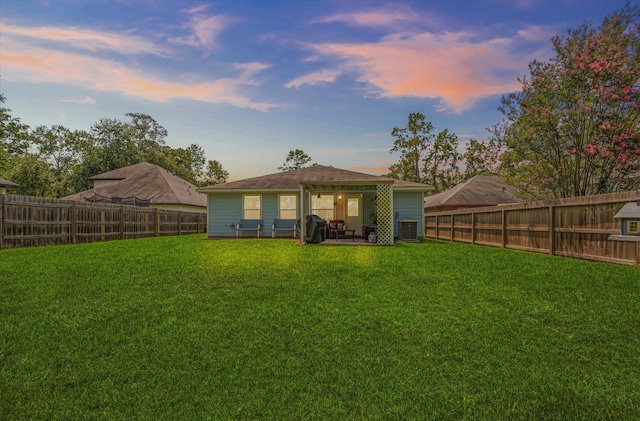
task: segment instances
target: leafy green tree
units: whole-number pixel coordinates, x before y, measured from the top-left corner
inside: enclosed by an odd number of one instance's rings
[[[29,126],[22,123],[20,119],[10,115],[11,110],[3,106],[6,101],[6,97],[0,93],[0,175],[3,175],[10,170],[12,158],[26,155],[28,151],[30,138]]]
[[[209,160],[207,164],[207,168],[203,185],[209,185],[220,184],[225,183],[229,176],[229,173],[224,169],[219,161],[215,160]]]
[[[400,165],[393,168],[392,173],[397,174],[401,174],[405,180],[417,182],[423,182],[423,177],[421,164],[425,156],[424,155],[429,148],[434,136],[432,132],[433,126],[431,122],[425,121],[425,116],[420,113],[410,113],[408,117],[408,121],[406,126],[402,128],[398,127],[393,128],[391,135],[396,138],[390,152],[400,152]]]
[[[567,36],[555,36],[552,40],[555,56],[547,62],[533,61],[529,66],[530,75],[521,79],[522,89],[503,98],[500,110],[506,118],[495,139],[506,148],[501,157],[501,169],[507,176],[507,181],[518,186],[526,196],[542,198],[557,198],[598,194],[640,188],[640,177],[631,176],[640,172],[640,28],[638,7],[627,4],[622,10],[606,17],[597,29],[587,22],[575,30],[569,30]]]
[[[290,150],[287,156],[283,165],[278,168],[278,170],[287,171],[299,169],[304,167],[313,159],[302,150],[296,149],[294,150]]]
[[[446,129],[439,133],[429,149],[427,155],[424,159],[424,164],[425,174],[423,181],[428,184],[433,185],[436,193],[446,190],[456,185],[461,179],[460,171],[458,165],[462,157],[458,150],[458,137]]]
[[[63,197],[74,192],[73,186],[71,179],[76,167],[79,165],[82,153],[90,141],[87,132],[81,131],[72,131],[65,127],[60,125],[55,125],[50,128],[43,126],[39,126],[31,134],[33,143],[37,149],[39,157],[48,164],[55,180],[50,188],[55,197]]]
[[[466,150],[462,156],[462,160],[464,167],[464,171],[461,179],[466,180],[476,175],[485,174],[493,174],[497,172],[499,161],[500,148],[494,140],[486,141],[482,141],[471,139],[468,144]]]
[[[20,185],[20,194],[35,196],[53,197],[57,195],[53,187],[55,183],[55,177],[48,163],[35,154],[28,153],[15,159],[12,167],[8,174],[10,180]]]

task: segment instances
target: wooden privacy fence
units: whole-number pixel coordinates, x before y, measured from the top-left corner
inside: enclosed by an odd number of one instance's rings
[[[83,243],[123,239],[202,233],[206,231],[206,213],[187,212],[113,204],[82,202],[18,195],[0,195],[0,249],[32,246]]]
[[[582,197],[552,201],[515,204],[437,212],[425,214],[425,237],[430,238],[509,248],[579,258],[640,266],[640,242],[608,240],[611,234],[621,234],[620,221],[614,219],[614,215],[627,203],[640,200],[640,190],[636,191]]]

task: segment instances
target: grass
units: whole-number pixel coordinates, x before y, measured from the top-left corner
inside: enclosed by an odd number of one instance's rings
[[[420,244],[400,243],[392,247],[302,246],[286,240],[205,240],[201,235],[0,251],[0,419],[440,419],[637,419],[640,412],[640,269],[457,243],[426,241]]]

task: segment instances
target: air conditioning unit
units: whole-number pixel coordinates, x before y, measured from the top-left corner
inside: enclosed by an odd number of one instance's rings
[[[417,234],[417,221],[408,219],[404,219],[399,221],[398,232],[398,241],[418,241]]]

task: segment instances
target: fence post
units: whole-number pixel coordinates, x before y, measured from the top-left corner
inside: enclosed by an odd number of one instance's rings
[[[125,239],[125,230],[124,211],[124,205],[120,205],[119,214],[120,221],[119,222],[120,237],[121,239]],[[134,204],[135,202],[135,195],[134,197]]]
[[[154,227],[155,235],[157,238],[160,234],[160,215],[159,210],[158,208],[154,208]]]
[[[72,201],[70,207],[70,229],[71,243],[74,244],[77,242],[77,225],[76,208],[75,201]]]
[[[475,212],[472,212],[471,215],[471,238],[472,236],[471,243],[474,244],[475,244],[475,222],[476,224],[475,217]]]
[[[636,248],[636,256],[635,258],[636,262],[636,266],[640,268],[640,242],[635,242]]]
[[[105,241],[106,223],[106,219],[105,212],[106,211],[102,210],[100,212],[100,221],[101,239],[100,241]]]
[[[439,215],[436,214],[435,219],[435,225],[436,223],[435,232],[435,238],[438,239],[439,239]]]
[[[504,209],[502,209],[501,212],[501,219],[502,217],[501,228],[502,233],[501,238],[502,236],[501,247],[504,248],[506,247],[507,240],[506,242],[507,235],[506,225],[506,214]]]
[[[549,220],[548,224],[549,234],[549,253],[550,255],[554,255],[555,247],[555,234],[554,236],[555,226],[554,208],[553,206],[549,206]]]
[[[0,249],[4,249],[4,208],[5,194],[0,194]]]
[[[450,237],[451,241],[454,241],[454,213],[450,214],[450,231],[451,229]]]
[[[178,235],[182,235],[182,224],[181,211],[178,211]]]

